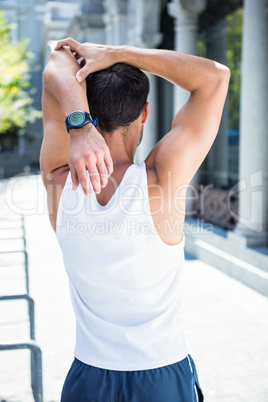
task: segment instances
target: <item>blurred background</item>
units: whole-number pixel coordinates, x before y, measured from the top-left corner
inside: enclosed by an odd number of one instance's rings
[[[209,368],[204,366],[202,376],[209,400],[268,402],[267,384],[255,378],[256,391],[249,379],[250,370],[243,357],[255,337],[264,353],[257,356],[255,374],[260,370],[262,376],[268,378],[268,356],[267,333],[268,309],[267,305],[268,287],[268,55],[268,0],[87,0],[61,1],[31,0],[0,0],[0,168],[1,224],[3,228],[12,226],[19,238],[17,230],[28,225],[28,247],[32,253],[34,299],[40,300],[40,276],[44,285],[48,279],[41,272],[41,262],[51,268],[51,276],[55,275],[56,264],[62,265],[53,241],[47,255],[37,246],[35,236],[41,236],[38,225],[42,228],[45,243],[50,230],[43,220],[45,213],[45,200],[39,173],[39,155],[43,132],[41,108],[42,72],[57,40],[69,36],[79,41],[116,45],[128,44],[141,47],[169,49],[206,57],[227,65],[231,71],[231,81],[218,135],[209,153],[192,181],[188,194],[185,233],[188,264],[198,264],[188,270],[196,275],[189,277],[189,294],[195,298],[200,291],[199,282],[206,290],[213,275],[224,275],[216,280],[212,300],[222,297],[219,311],[226,311],[225,323],[229,329],[237,322],[242,332],[247,332],[246,321],[258,331],[241,342],[245,347],[237,359],[240,371],[248,367],[243,384],[251,384],[251,391],[240,384],[228,394],[211,379]],[[170,130],[172,118],[189,97],[186,92],[155,76],[148,74],[150,81],[150,117],[145,127],[143,141],[138,148],[135,162],[140,164],[158,140]],[[241,320],[244,305],[238,310],[237,301],[240,297],[256,308]],[[219,285],[233,278],[225,287],[231,304],[227,315],[226,296],[219,296],[223,290]],[[212,304],[208,302],[205,307],[201,302],[199,312],[203,318],[204,307],[215,319]],[[59,288],[52,286],[51,307],[58,302]],[[25,215],[25,211],[31,211],[23,222],[15,223],[18,215]],[[47,337],[40,332],[41,346],[46,349]],[[224,354],[231,357],[239,344],[235,344]],[[58,343],[57,348],[66,357],[65,344]],[[12,395],[10,399],[18,402],[28,400]],[[197,355],[202,365],[203,357],[197,344]],[[0,254],[0,266],[6,266],[6,260]],[[10,295],[11,291],[0,289],[0,294]],[[69,307],[67,291],[63,299]],[[195,331],[188,322],[190,336]],[[56,400],[50,384],[51,394],[50,400]],[[47,316],[47,332],[51,324]],[[16,248],[11,235],[10,245]],[[4,273],[1,277],[3,282],[8,277]],[[59,375],[60,385],[65,373]],[[196,283],[190,291],[190,281]],[[2,238],[10,238],[6,231]],[[39,306],[46,299],[43,294]],[[207,326],[202,329],[209,336]],[[40,306],[40,317],[45,312]],[[5,252],[7,246],[0,242]],[[28,253],[24,241],[23,250]],[[222,340],[223,332],[217,337]],[[239,387],[244,391],[239,395]],[[228,292],[233,285],[233,292]]]

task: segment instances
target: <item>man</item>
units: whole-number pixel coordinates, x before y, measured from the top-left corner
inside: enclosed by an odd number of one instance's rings
[[[58,42],[44,71],[43,111],[44,115],[44,137],[41,154],[41,169],[48,196],[51,223],[57,235],[70,283],[70,291],[77,322],[75,359],[65,381],[61,401],[142,402],[203,401],[194,362],[188,351],[180,319],[180,279],[184,258],[183,250],[184,242],[183,226],[185,214],[185,194],[187,186],[211,147],[217,133],[227,92],[230,74],[229,69],[213,61],[172,51],[151,49],[143,49],[127,46],[107,46],[91,44],[80,44],[70,38]],[[142,70],[155,74],[190,92],[189,100],[175,116],[170,131],[154,147],[144,161],[138,165],[133,163],[136,149],[142,138],[143,127],[148,116],[148,104],[146,100],[149,88],[147,79]]]

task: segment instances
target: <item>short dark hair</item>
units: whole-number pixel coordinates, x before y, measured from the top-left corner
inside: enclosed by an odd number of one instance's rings
[[[149,91],[149,80],[145,73],[139,69],[130,65],[123,63],[117,63],[106,69],[89,74],[86,79],[87,85],[87,95],[90,112],[93,117],[98,119],[100,128],[106,132],[112,132],[120,127],[126,127],[138,118],[147,99]]]

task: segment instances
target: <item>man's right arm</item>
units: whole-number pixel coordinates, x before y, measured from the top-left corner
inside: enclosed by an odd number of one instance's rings
[[[155,146],[147,158],[155,169],[159,183],[164,189],[167,182],[167,173],[171,172],[172,187],[188,184],[209,151],[217,134],[228,87],[230,72],[228,68],[211,60],[167,50],[137,48],[129,46],[106,46],[91,44],[80,44],[70,38],[58,42],[56,49],[67,45],[85,59],[85,66],[77,74],[80,82],[91,72],[103,69],[118,62],[123,62],[159,76],[190,92],[189,100],[176,114],[172,123],[172,129]]]
[[[230,71],[227,67],[208,59],[184,54],[173,51],[150,49],[139,49],[125,46],[122,57],[123,61],[161,77],[190,92],[189,100],[177,113],[173,119],[171,131],[164,136],[155,146],[148,157],[155,168],[159,184],[164,188],[167,181],[167,173],[171,171],[171,183],[173,188],[182,185],[188,184],[201,164],[210,149],[217,134],[226,97],[230,75]]]

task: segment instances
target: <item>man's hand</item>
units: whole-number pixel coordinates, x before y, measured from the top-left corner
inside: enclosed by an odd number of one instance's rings
[[[74,190],[77,188],[80,182],[84,192],[88,196],[93,195],[89,184],[89,177],[96,194],[100,193],[101,187],[105,187],[108,182],[108,177],[113,173],[113,164],[109,149],[103,137],[93,125],[87,125],[79,129],[70,130],[69,164]]]
[[[55,50],[58,50],[65,46],[69,46],[70,50],[73,52],[76,59],[83,58],[82,64],[79,64],[83,67],[76,73],[76,78],[79,83],[83,81],[90,73],[101,70],[105,69],[118,62],[117,57],[117,51],[120,47],[100,45],[89,43],[80,44],[80,43],[71,38],[67,38],[59,41],[55,47]]]

